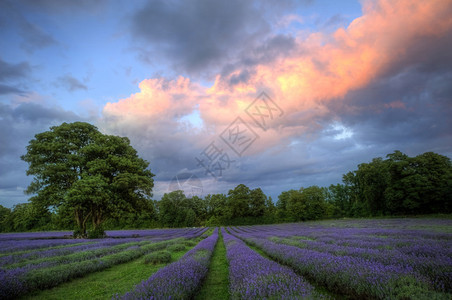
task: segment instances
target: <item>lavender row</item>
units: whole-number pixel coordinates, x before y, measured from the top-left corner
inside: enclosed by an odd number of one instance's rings
[[[12,254],[0,257],[0,267],[2,267],[10,265],[43,258],[48,258],[56,256],[69,255],[76,252],[79,252],[107,247],[115,246],[115,245],[137,241],[137,239],[118,240],[104,239],[96,242],[77,244],[75,246],[71,245],[66,245],[66,247],[60,247],[41,250],[31,251],[19,254]]]
[[[158,271],[148,279],[137,285],[133,291],[129,292],[122,296],[116,295],[115,299],[189,299],[199,287],[200,284],[207,274],[210,260],[212,254],[216,243],[218,239],[218,228],[216,228],[212,235],[203,240],[191,250],[184,255],[180,260],[169,265]]]
[[[0,292],[1,298],[10,299],[16,298],[19,296],[35,290],[50,288],[77,277],[82,277],[89,273],[106,269],[114,265],[130,261],[151,252],[163,249],[170,244],[178,241],[178,239],[154,243],[148,243],[140,246],[136,245],[131,246],[118,252],[110,253],[101,257],[91,257],[91,259],[56,265],[49,265],[50,261],[35,265],[27,265],[23,267],[9,270],[0,269]]]
[[[60,247],[71,246],[75,244],[88,243],[93,241],[82,239],[59,239],[61,240],[53,239],[48,240],[16,240],[0,241],[0,253],[4,256],[12,253],[13,252],[24,252],[32,250],[48,248]]]
[[[3,253],[3,257],[7,255],[16,255],[29,253],[29,251],[50,250],[57,247],[70,247],[73,245],[87,244],[89,243],[93,244],[98,243],[98,241],[94,242],[92,240],[82,239],[52,239],[48,240],[42,239],[38,239],[34,240],[18,240],[0,241],[1,248],[0,252]],[[198,236],[207,230],[207,228],[199,228],[195,229],[180,229],[176,230],[172,229],[164,230],[152,230],[154,234],[143,237],[139,237],[139,240],[150,239],[153,241],[165,240],[180,237],[190,238]],[[125,238],[126,234],[120,239],[110,238],[100,240],[102,241],[110,241],[114,244],[118,244],[133,241],[133,240],[137,241],[137,237],[133,238]],[[10,253],[15,252],[17,253]]]
[[[32,260],[24,261],[3,267],[3,269],[12,269],[25,266],[32,267],[36,265],[40,265],[44,263],[48,263],[48,266],[53,266],[70,263],[83,261],[101,257],[107,255],[120,252],[131,247],[138,246],[138,247],[151,243],[148,241],[135,241],[127,243],[122,243],[112,246],[97,244],[91,247],[83,249],[85,251],[76,251],[71,253],[58,256],[42,257]]]
[[[267,259],[250,249],[244,242],[229,234],[223,229],[222,229],[229,265],[230,293],[232,299],[290,299],[313,298],[314,288],[301,277],[296,274],[289,268]]]
[[[132,230],[116,230],[106,231],[107,237],[115,238],[138,237],[148,237],[159,236],[167,234],[182,234],[187,231],[191,231],[193,229],[183,228],[181,229],[154,229]],[[17,240],[23,240],[46,239],[67,239],[72,236],[72,232],[68,231],[48,231],[44,232],[31,232],[9,233],[0,233],[0,241]]]
[[[368,241],[389,241],[401,243],[434,243],[446,246],[452,242],[452,234],[448,233],[431,232],[427,232],[423,230],[391,229],[369,228],[348,228],[316,226],[308,226],[308,224],[299,223],[301,224],[288,224],[268,226],[241,227],[242,231],[251,233],[256,232],[261,235],[266,234],[269,236],[273,235],[281,237],[288,237],[300,235],[311,239],[327,241],[333,242],[338,241],[352,237],[360,237]]]
[[[390,250],[394,249],[400,252],[410,255],[434,257],[452,256],[452,235],[431,233],[427,236],[424,232],[424,238],[420,237],[423,232],[408,230],[403,230],[387,229],[381,232],[379,229],[345,228],[313,228],[298,226],[288,224],[284,226],[274,226],[274,231],[270,226],[260,227],[261,231],[251,230],[245,227],[240,227],[241,231],[251,234],[255,233],[262,237],[273,237],[299,239],[309,246],[317,244],[329,244],[343,246],[348,246],[356,248]],[[297,230],[293,230],[294,226]],[[287,230],[280,230],[285,228]]]
[[[21,267],[27,264],[29,268],[35,265],[41,265],[47,262],[46,266],[50,266],[90,259],[94,257],[99,257],[117,252],[131,246],[145,244],[151,241],[154,242],[178,238],[184,238],[189,239],[197,237],[207,229],[201,229],[203,230],[188,231],[182,236],[179,234],[163,238],[164,237],[149,239],[133,239],[129,238],[123,239],[103,239],[96,243],[80,245],[75,247],[58,248],[49,250],[29,252],[19,255],[12,255],[0,257],[0,267],[9,269]]]
[[[281,239],[271,238],[270,240],[277,243],[289,245],[304,248],[321,252],[326,252],[338,256],[348,256],[357,257],[381,263],[385,265],[393,265],[408,266],[420,274],[428,278],[437,291],[452,292],[452,256],[441,256],[437,255],[434,259],[428,256],[409,255],[397,250],[375,249],[370,248],[368,249],[356,247],[344,246],[315,242],[302,242],[289,239]]]
[[[72,232],[68,231],[47,231],[43,232],[29,232],[7,233],[0,233],[0,241],[9,240],[20,240],[24,239],[28,240],[33,239],[44,239],[63,238],[68,237],[72,235]]]
[[[300,273],[325,286],[330,290],[337,293],[342,293],[353,298],[373,298],[377,299],[396,298],[402,298],[406,297],[406,293],[411,293],[407,298],[425,298],[430,297],[447,298],[447,295],[445,295],[431,291],[431,286],[428,280],[409,266],[402,266],[386,265],[357,257],[345,256],[338,256],[327,253],[280,244],[274,243],[264,238],[257,238],[255,234],[251,236],[244,233],[239,234],[236,231],[236,235],[264,251],[267,255],[280,262],[289,265]],[[411,290],[407,291],[408,286]]]

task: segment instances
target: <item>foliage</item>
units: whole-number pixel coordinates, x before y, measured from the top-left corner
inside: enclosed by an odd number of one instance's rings
[[[168,245],[167,249],[171,252],[182,251],[187,247],[183,244],[177,243],[176,244]]]
[[[156,251],[158,252],[153,252],[149,254],[144,257],[144,262],[147,264],[154,264],[154,265],[158,264],[165,263],[165,264],[171,262],[171,253],[167,251]],[[185,250],[185,247],[182,248],[181,251]]]
[[[102,226],[97,226],[92,229],[87,231],[87,238],[92,239],[102,238],[106,237],[105,231],[104,230]]]
[[[348,216],[362,217],[362,216],[426,214],[427,213],[452,212],[451,202],[452,164],[448,157],[429,152],[413,157],[409,157],[398,150],[393,153],[387,155],[388,159],[384,160],[380,158],[373,159],[371,163],[359,165],[356,171],[347,173],[344,177],[345,187],[333,188],[334,192],[338,195],[337,201],[338,207],[345,208],[344,212]]]
[[[145,206],[151,194],[153,186],[153,175],[148,169],[149,163],[138,157],[136,150],[131,146],[128,138],[102,134],[91,124],[80,122],[64,123],[59,126],[51,127],[49,131],[37,134],[29,143],[26,154],[20,157],[30,165],[26,175],[33,175],[34,179],[28,188],[27,193],[36,195],[29,200],[37,207],[56,210],[72,214],[82,235],[86,236],[89,219],[92,224],[93,231],[98,233],[100,225],[110,218],[119,217],[122,212],[137,210]]]
[[[7,208],[0,205],[0,232],[6,232],[13,231],[12,225],[12,214],[11,210]]]
[[[386,159],[374,158],[369,162],[359,164],[356,170],[343,174],[343,183],[323,187],[313,186],[284,191],[279,195],[275,204],[260,188],[252,189],[243,184],[238,185],[226,194],[210,194],[202,198],[195,196],[188,199],[181,190],[164,194],[160,201],[149,199],[152,186],[152,173],[144,168],[149,164],[137,157],[136,153],[125,138],[106,136],[96,132],[95,127],[85,123],[64,124],[38,136],[30,142],[27,161],[32,161],[28,172],[36,176],[29,190],[38,188],[30,203],[17,205],[11,210],[0,206],[0,231],[19,231],[69,229],[78,228],[74,234],[84,238],[89,231],[91,236],[102,236],[102,228],[109,229],[243,225],[266,224],[314,220],[329,218],[446,213],[452,213],[452,164],[448,157],[431,152],[412,157],[397,151],[387,155]],[[66,170],[67,165],[76,165],[76,163],[86,162],[82,172]],[[72,147],[64,146],[60,136],[64,136]],[[83,141],[87,144],[79,149],[74,145]],[[60,150],[50,151],[54,142]],[[46,155],[36,155],[45,149],[49,151]],[[53,159],[56,163],[44,164]],[[76,178],[71,185],[66,182]],[[69,148],[69,154],[62,150]]]

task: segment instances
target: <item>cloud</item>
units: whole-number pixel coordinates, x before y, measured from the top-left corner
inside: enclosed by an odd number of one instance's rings
[[[134,21],[134,31],[137,36],[162,50],[185,70],[196,70],[219,63],[214,84],[210,87],[204,87],[184,77],[173,80],[158,78],[144,80],[140,85],[140,92],[105,106],[103,124],[107,130],[129,136],[156,168],[158,182],[167,182],[180,170],[198,170],[194,158],[212,141],[217,141],[220,133],[238,116],[246,118],[245,110],[261,91],[266,91],[285,113],[282,118],[273,120],[267,131],[259,131],[259,138],[235,164],[218,184],[220,186],[247,181],[250,185],[265,182],[273,192],[282,189],[278,183],[286,186],[335,183],[341,180],[340,175],[354,168],[357,164],[399,149],[412,155],[427,151],[450,153],[450,123],[452,89],[450,85],[452,55],[450,51],[452,38],[452,3],[445,1],[418,2],[381,0],[363,2],[363,16],[356,19],[346,28],[340,28],[333,32],[316,32],[306,35],[284,35],[271,32],[271,26],[258,15],[251,19],[245,19],[254,9],[242,3],[234,3],[235,15],[230,19],[226,18],[231,11],[214,10],[211,16],[202,17],[203,9],[196,5],[186,7],[178,1],[174,7],[158,2],[152,2],[138,12]],[[203,125],[200,129],[184,127],[180,120],[197,110]],[[249,35],[242,33],[248,25],[256,29]],[[209,26],[216,17],[223,27]],[[260,129],[247,119],[255,131]],[[252,42],[242,44],[242,37]],[[192,47],[190,52],[182,52],[188,47]],[[277,16],[284,21],[283,12]],[[202,172],[199,177],[208,178]],[[341,21],[338,17],[330,22]]]
[[[0,95],[13,94],[15,94],[24,95],[25,93],[26,92],[16,87],[9,85],[5,85],[0,83]]]
[[[195,104],[198,99],[200,87],[198,85],[191,83],[189,79],[181,76],[175,80],[169,80],[162,77],[153,79],[144,80],[139,84],[140,92],[132,95],[128,98],[119,100],[118,102],[105,104],[104,112],[108,115],[118,116],[147,117],[152,123],[152,119],[173,118],[180,117],[189,113],[193,110]]]
[[[328,29],[332,28],[336,28],[339,26],[343,26],[347,24],[348,22],[348,18],[345,16],[340,14],[336,14],[332,16],[327,20],[326,20],[322,26],[323,28]]]
[[[44,30],[38,26],[27,21],[23,19],[20,25],[20,34],[24,40],[22,45],[25,50],[32,52],[37,49],[41,49],[52,45],[57,44],[56,40],[49,34]]]
[[[356,137],[362,145],[369,147],[383,147],[390,150],[398,149],[412,155],[425,151],[433,151],[448,155],[452,154],[450,147],[452,122],[448,116],[452,113],[452,106],[446,99],[452,99],[452,88],[445,88],[452,78],[452,72],[445,73],[441,72],[435,74],[412,71],[399,74],[395,77],[383,78],[365,88],[351,93],[347,98],[348,102],[341,107],[337,106],[333,108],[346,125],[352,127]]]
[[[9,24],[6,30],[12,30],[12,34],[19,35],[22,39],[22,48],[28,52],[31,53],[37,50],[57,44],[57,42],[47,30],[28,20],[26,15],[23,10],[25,7],[18,2],[10,1],[0,1],[0,18],[4,20],[5,24]],[[16,26],[11,26],[10,24],[14,24]]]
[[[269,22],[276,17],[283,14],[287,9],[294,6],[289,1],[268,1],[258,2],[234,0],[230,1],[210,1],[196,0],[191,2],[181,1],[148,1],[133,17],[131,31],[138,41],[142,42],[142,47],[147,50],[145,56],[150,60],[158,60],[164,52],[164,58],[177,70],[186,74],[193,74],[204,73],[212,68],[217,69],[226,63],[235,60],[238,53],[253,48],[269,35],[271,28]]]
[[[163,180],[169,180],[182,169],[192,164],[199,145],[205,137],[195,127],[185,120],[196,110],[201,96],[201,87],[193,83],[188,78],[180,77],[173,80],[158,78],[145,80],[140,83],[140,92],[114,103],[107,103],[102,112],[103,118],[100,123],[100,128],[106,132],[123,136],[128,136],[131,140],[133,145],[142,153],[144,158],[151,162],[152,170]]]
[[[31,69],[30,65],[26,62],[16,63],[18,64],[9,63],[1,59],[0,60],[0,95],[11,94],[15,94],[24,95],[25,91],[17,86],[17,82],[28,77],[29,73],[31,73]]]
[[[14,1],[20,3],[21,6],[26,6],[32,9],[42,12],[50,13],[54,14],[69,13],[80,12],[80,11],[94,14],[98,13],[104,8],[107,1],[103,0],[81,0],[77,1],[67,0],[21,0],[17,1]]]
[[[27,76],[31,72],[31,68],[29,64],[30,63],[25,62],[17,63],[18,64],[9,63],[0,59],[0,81],[4,81],[12,79],[23,78]]]
[[[64,88],[71,92],[78,90],[87,90],[88,88],[87,86],[77,79],[71,75],[69,74],[65,74],[65,75],[58,77],[57,82],[56,80],[56,85]]]

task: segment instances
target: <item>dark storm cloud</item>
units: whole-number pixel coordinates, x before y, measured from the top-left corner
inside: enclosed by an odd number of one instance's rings
[[[396,75],[404,71],[436,74],[439,72],[446,72],[452,70],[452,30],[450,30],[441,35],[423,36],[418,37],[412,40],[407,48],[407,52],[402,55],[384,70],[385,71],[381,76],[386,77]]]
[[[71,75],[69,74],[65,74],[67,75],[61,76],[56,80],[56,85],[59,86],[63,87],[69,91],[83,90],[87,90],[88,88],[87,86],[77,79]]]
[[[132,31],[134,35],[146,43],[145,55],[149,61],[159,60],[158,52],[164,52],[166,58],[173,63],[176,68],[184,72],[195,73],[214,67],[220,67],[227,62],[237,60],[237,54],[244,51],[262,51],[259,47],[268,39],[271,29],[271,22],[293,5],[286,1],[276,3],[269,1],[254,3],[250,1],[213,1],[195,0],[193,1],[150,1],[133,16]],[[149,57],[152,53],[155,57]],[[272,12],[271,17],[268,11]],[[279,41],[283,40],[278,36]],[[273,42],[269,40],[269,45]]]
[[[402,72],[394,76],[382,78],[365,88],[350,93],[344,102],[332,102],[330,108],[336,115],[340,116],[342,123],[353,130],[355,139],[365,148],[385,149],[391,152],[397,149],[412,155],[428,151],[433,151],[450,156],[452,152],[451,146],[452,142],[452,122],[450,116],[452,112],[452,89],[450,85],[452,78],[452,72],[422,72],[422,67],[416,70],[412,69],[408,72]]]
[[[416,155],[428,151],[432,151],[452,157],[452,117],[452,71],[452,30],[443,34],[429,37],[417,37],[410,41],[406,52],[398,57],[369,84],[362,88],[348,93],[345,98],[331,101],[327,105],[331,113],[323,117],[323,125],[335,118],[339,120],[354,132],[353,138],[365,152],[378,153],[383,156],[397,149],[410,155]]]

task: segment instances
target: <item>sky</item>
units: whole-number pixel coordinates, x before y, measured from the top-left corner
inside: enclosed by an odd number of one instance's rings
[[[429,150],[452,158],[452,0],[415,1],[401,0],[326,1],[320,0],[283,1],[197,0],[139,1],[0,0],[0,205],[10,207],[29,200],[23,191],[33,179],[26,175],[27,164],[20,159],[34,135],[65,122],[83,121],[93,124],[103,133],[128,137],[140,156],[148,161],[155,176],[154,199],[160,199],[164,193],[180,188],[189,194],[225,193],[242,182],[251,188],[260,188],[275,201],[282,191],[315,185],[324,186],[340,183],[343,174],[357,169],[357,165],[399,150],[413,157]]]

